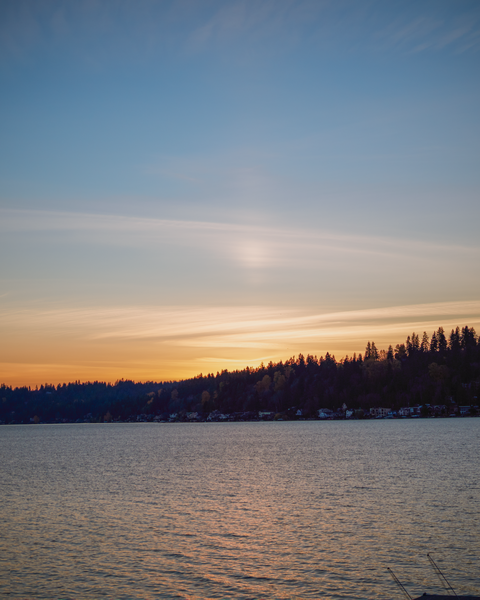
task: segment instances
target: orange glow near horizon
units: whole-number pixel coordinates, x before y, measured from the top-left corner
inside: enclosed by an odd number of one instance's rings
[[[284,361],[299,354],[322,356],[329,352],[339,360],[354,353],[364,352],[367,341],[374,341],[379,349],[402,342],[414,331],[421,336],[424,330],[430,335],[442,325],[448,334],[451,329],[466,324],[480,330],[480,302],[457,302],[395,307],[321,314],[265,307],[140,307],[40,310],[13,310],[5,312],[0,320],[4,333],[0,359],[0,383],[15,387],[66,383],[77,380],[114,382],[122,378],[138,381],[166,381],[184,379],[212,372],[258,367],[262,363]]]

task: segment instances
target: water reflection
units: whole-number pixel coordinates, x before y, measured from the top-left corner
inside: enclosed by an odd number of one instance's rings
[[[18,598],[198,598],[387,598],[398,594],[384,567],[395,564],[395,571],[412,593],[439,589],[427,563],[426,552],[435,552],[445,560],[450,578],[463,593],[476,592],[473,563],[480,558],[478,519],[480,499],[477,470],[479,419],[439,421],[266,423],[19,426],[1,427],[2,510],[0,524],[5,534],[0,541],[0,595]]]

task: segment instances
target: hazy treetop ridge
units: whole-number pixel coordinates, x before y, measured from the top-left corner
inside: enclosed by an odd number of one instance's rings
[[[213,414],[241,414],[243,418],[257,418],[259,411],[271,412],[285,418],[316,417],[320,407],[336,411],[346,406],[350,409],[364,410],[379,407],[397,410],[403,407],[424,406],[424,417],[434,410],[445,417],[458,406],[479,406],[478,393],[480,389],[480,342],[473,328],[466,327],[453,329],[447,337],[441,326],[431,337],[414,333],[402,344],[378,350],[374,342],[368,341],[364,355],[355,355],[338,361],[328,353],[320,358],[300,355],[283,362],[230,372],[226,370],[216,374],[199,375],[192,379],[175,382],[143,383],[122,380],[112,384],[98,382],[45,385],[37,389],[1,387],[0,418],[5,422],[38,422],[107,420],[168,419],[173,415],[175,420],[204,419]]]

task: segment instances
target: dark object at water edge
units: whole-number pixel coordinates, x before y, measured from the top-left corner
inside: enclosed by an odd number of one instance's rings
[[[480,596],[475,596],[469,595],[465,596],[439,595],[435,594],[433,595],[425,594],[413,600],[444,600],[446,599],[455,597],[461,600],[480,600]]]
[[[435,572],[448,595],[438,594],[427,594],[426,591],[423,595],[413,599],[403,585],[398,579],[391,569],[387,568],[388,571],[399,588],[407,599],[408,600],[443,600],[454,597],[464,600],[480,600],[480,596],[466,595],[458,596],[453,588],[431,556],[427,554],[430,563]]]

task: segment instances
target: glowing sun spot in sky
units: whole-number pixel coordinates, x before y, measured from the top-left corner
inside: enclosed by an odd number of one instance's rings
[[[272,263],[270,252],[267,244],[261,242],[248,240],[240,244],[238,251],[238,257],[242,265],[247,268],[253,269],[266,268]]]

